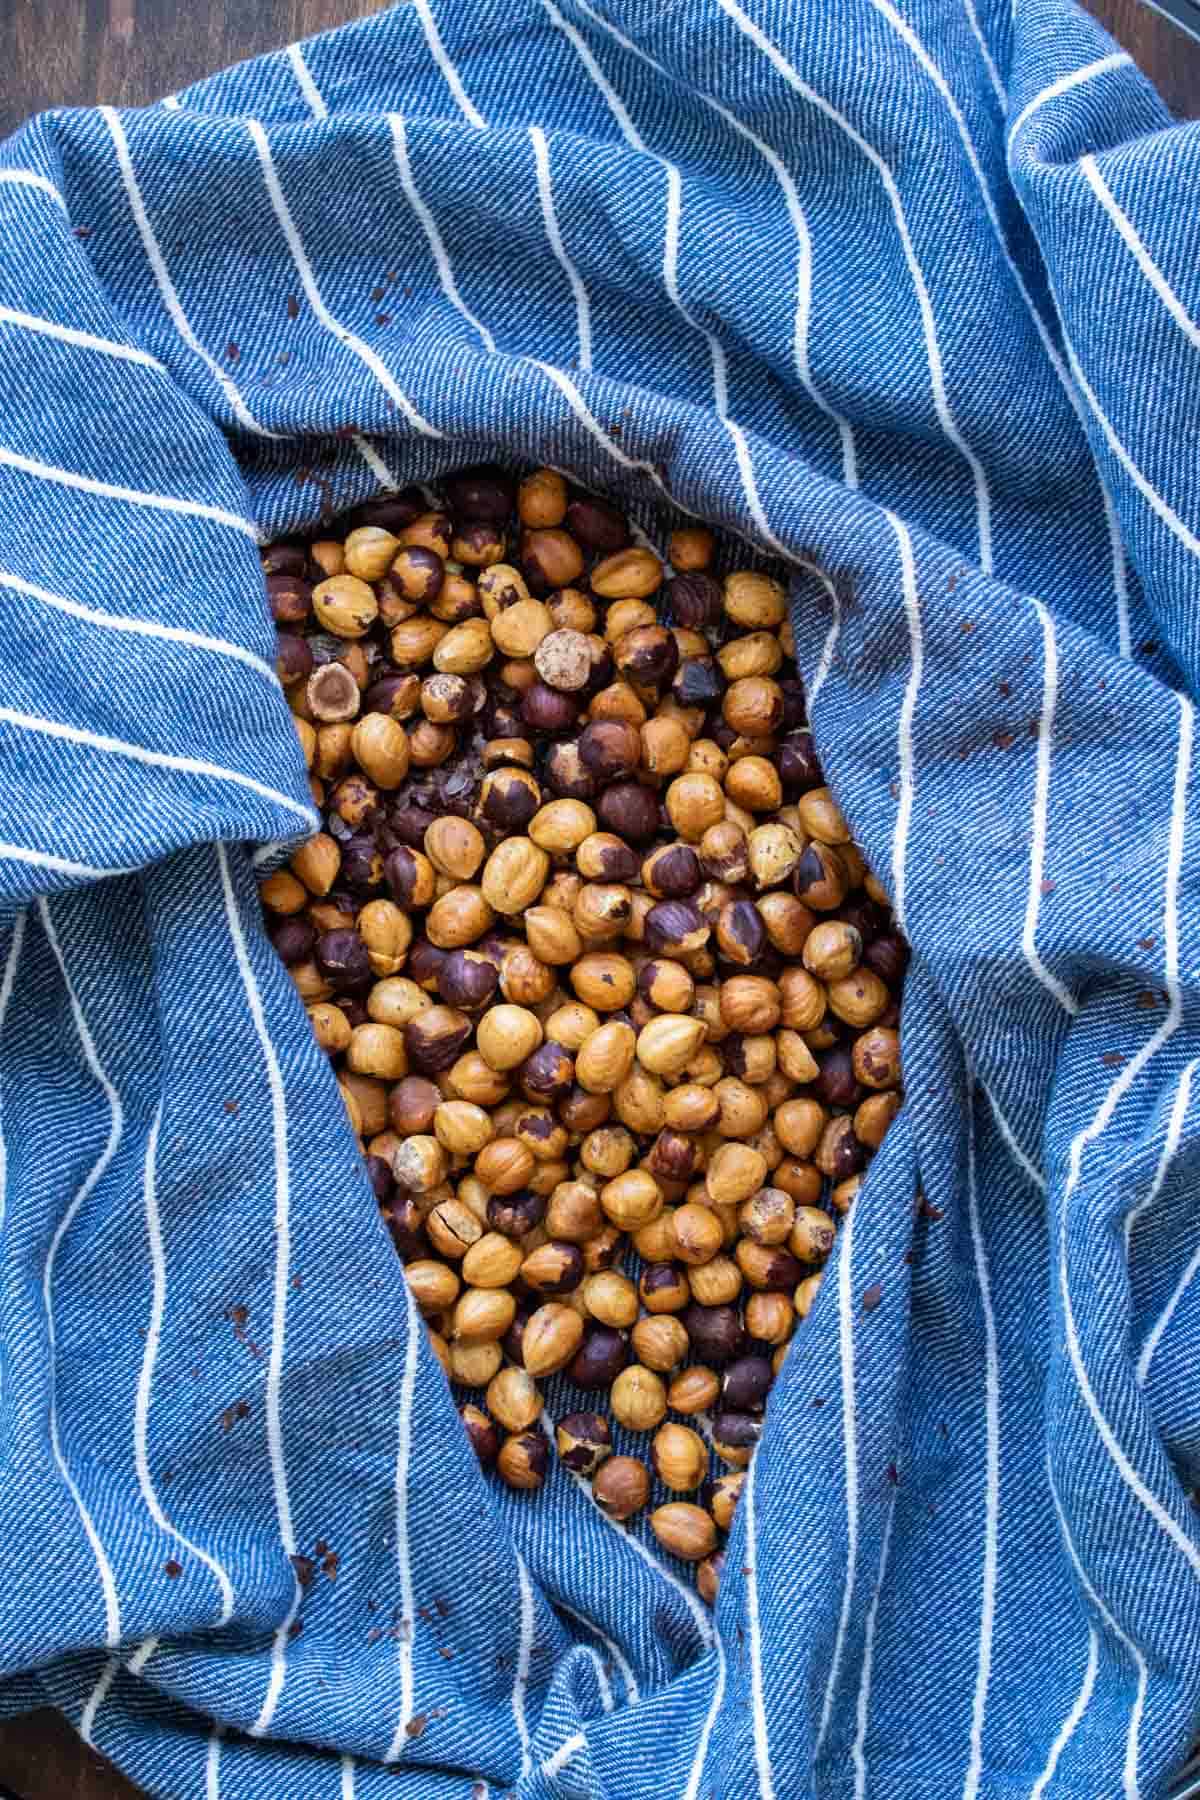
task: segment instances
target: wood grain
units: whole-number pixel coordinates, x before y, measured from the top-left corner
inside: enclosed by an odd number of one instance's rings
[[[148,103],[226,65],[380,9],[387,0],[207,0],[40,0],[6,0],[0,8],[0,66],[7,74],[0,98],[0,136],[6,135],[32,113],[54,106]],[[0,1725],[0,1778],[26,1800],[138,1800],[139,1791],[83,1746],[65,1720],[50,1711]],[[1178,117],[1200,117],[1200,46],[1138,0],[1083,0],[1154,81]]]

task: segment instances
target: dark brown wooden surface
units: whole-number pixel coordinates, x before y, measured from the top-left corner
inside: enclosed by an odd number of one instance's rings
[[[9,0],[0,0],[0,66],[6,73],[0,97],[0,136],[6,135],[31,114],[46,107],[104,102],[137,105],[157,98],[233,62],[379,9],[385,0],[11,0]],[[0,1779],[26,1800],[137,1800],[138,1791],[82,1746],[70,1727],[54,1713],[40,1713],[0,1726]],[[1200,46],[1138,0],[1083,0],[1145,69],[1178,116],[1200,117]]]

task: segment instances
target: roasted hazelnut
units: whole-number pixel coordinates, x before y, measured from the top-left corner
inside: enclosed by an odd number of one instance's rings
[[[828,1106],[852,1107],[857,1105],[863,1094],[855,1075],[852,1048],[846,1045],[838,1045],[821,1053],[818,1059],[819,1073],[813,1085],[818,1097]]]
[[[538,1490],[543,1485],[549,1466],[549,1449],[546,1439],[540,1430],[529,1430],[518,1435],[510,1436],[499,1450],[496,1466],[497,1472],[508,1486],[517,1490]]]
[[[456,1060],[470,1039],[472,1028],[470,1019],[457,1009],[446,1006],[434,1005],[410,1020],[404,1030],[405,1048],[412,1067],[420,1073],[435,1074],[449,1068]]]
[[[641,864],[641,879],[648,892],[660,901],[683,900],[697,891],[702,881],[702,871],[698,855],[690,846],[680,842],[655,849]]]
[[[592,677],[593,665],[588,638],[583,632],[570,629],[551,629],[538,643],[533,653],[537,674],[546,685],[559,692],[575,693],[585,688]],[[553,626],[553,614],[546,608],[548,618]]]
[[[760,960],[767,943],[766,927],[761,914],[753,902],[746,900],[728,902],[722,907],[717,921],[716,934],[718,949],[726,960],[742,968],[753,966]]]
[[[723,1241],[723,1230],[719,1219],[709,1206],[689,1201],[677,1209],[673,1216],[674,1254],[688,1266],[699,1266],[711,1261],[721,1249]]]
[[[672,633],[659,625],[646,625],[627,632],[614,646],[614,658],[619,673],[628,680],[644,687],[661,688],[670,683],[679,664],[679,648]]]
[[[372,974],[368,948],[354,929],[337,929],[323,932],[316,940],[314,954],[316,964],[321,973],[332,985],[335,992],[344,993],[360,992],[370,984]]]
[[[314,670],[307,681],[304,695],[313,718],[325,724],[344,722],[356,718],[360,710],[361,696],[356,682],[350,671],[341,662],[329,662]]]
[[[740,1206],[738,1217],[741,1231],[757,1244],[767,1247],[786,1242],[795,1218],[795,1204],[787,1193],[777,1188],[765,1187],[745,1201]]]
[[[578,741],[578,753],[581,762],[598,781],[606,782],[635,770],[640,760],[641,740],[639,732],[633,725],[616,720],[601,720],[586,727]]]
[[[488,773],[481,784],[478,807],[479,814],[487,823],[505,832],[523,832],[541,805],[541,790],[533,776],[522,768],[502,767]]]
[[[499,1434],[494,1424],[480,1408],[468,1404],[460,1408],[460,1415],[468,1438],[482,1467],[491,1468],[496,1461],[500,1446]]]
[[[731,1305],[705,1306],[694,1303],[687,1308],[682,1317],[694,1354],[710,1367],[721,1368],[743,1352],[745,1334],[737,1313]]]
[[[517,1277],[523,1258],[519,1246],[499,1233],[493,1231],[486,1233],[469,1247],[462,1261],[462,1277],[473,1289],[506,1288]]]
[[[705,1176],[705,1186],[710,1202],[717,1204],[737,1204],[762,1188],[767,1172],[767,1163],[760,1153],[743,1144],[729,1142],[721,1145],[711,1156]]]
[[[711,934],[711,928],[692,901],[683,899],[661,900],[647,912],[644,925],[644,939],[647,949],[657,955],[681,957],[704,946]]]
[[[720,1390],[720,1379],[714,1371],[701,1365],[694,1365],[678,1373],[671,1382],[668,1391],[668,1402],[671,1409],[689,1417],[708,1410],[717,1402]],[[673,1322],[664,1319],[663,1323]]]
[[[704,1480],[708,1465],[708,1453],[703,1440],[693,1429],[671,1422],[662,1425],[655,1434],[651,1446],[651,1460],[655,1473],[667,1488],[676,1492],[693,1492]]]
[[[722,715],[727,725],[736,732],[748,736],[767,736],[778,730],[783,721],[784,705],[783,693],[778,684],[764,675],[749,675],[739,679],[734,679],[726,690],[722,702]]]
[[[546,757],[546,781],[551,790],[560,796],[588,800],[594,797],[597,791],[596,779],[580,757],[577,743],[558,743],[550,747]]]
[[[762,1246],[747,1238],[742,1238],[735,1247],[735,1261],[749,1285],[759,1291],[790,1291],[802,1277],[803,1271],[797,1259],[788,1248],[781,1246]]]
[[[632,1334],[632,1349],[641,1363],[658,1373],[667,1374],[678,1368],[688,1355],[689,1343],[686,1331],[678,1317],[672,1314],[657,1314],[640,1318],[634,1326]]]
[[[726,1552],[718,1550],[706,1557],[698,1564],[696,1572],[696,1586],[701,1598],[711,1607],[715,1606],[726,1561]]]
[[[718,622],[722,613],[722,599],[720,587],[712,577],[702,572],[711,560],[711,550],[705,563],[680,563],[672,551],[671,560],[678,573],[667,585],[667,597],[671,615],[677,625],[686,629],[702,631]]]
[[[809,1264],[823,1262],[833,1247],[836,1233],[833,1219],[828,1214],[813,1206],[803,1206],[797,1209],[788,1240],[790,1250],[799,1261]]]
[[[672,1502],[657,1508],[650,1516],[651,1528],[665,1551],[685,1561],[698,1562],[712,1554],[716,1547],[716,1528],[710,1515],[699,1506],[685,1502]]]
[[[543,889],[549,869],[549,856],[528,837],[514,837],[505,840],[493,850],[484,867],[480,885],[483,899],[494,912],[510,916],[518,914],[536,901]]]
[[[722,1410],[713,1419],[713,1447],[717,1455],[730,1467],[747,1468],[762,1431],[762,1418],[750,1414],[729,1410]]]
[[[686,1271],[679,1264],[671,1262],[646,1263],[641,1272],[638,1285],[639,1295],[643,1305],[651,1314],[674,1313],[681,1311],[690,1304],[691,1292]]]
[[[685,709],[695,708],[704,711],[720,702],[725,684],[719,667],[708,655],[687,657],[680,662],[672,683],[671,694],[676,704]]]
[[[772,1384],[773,1374],[770,1360],[764,1356],[749,1355],[737,1359],[726,1368],[722,1381],[722,1406],[733,1412],[748,1412],[760,1405]]]
[[[408,1076],[394,1086],[389,1093],[389,1116],[393,1129],[403,1137],[427,1133],[432,1126],[438,1108],[441,1103],[441,1095],[435,1084],[419,1076]]]
[[[613,1382],[610,1392],[610,1402],[614,1416],[621,1425],[634,1432],[653,1431],[666,1414],[666,1392],[660,1376],[639,1364],[631,1364],[622,1370]]]
[[[604,789],[596,802],[599,819],[606,829],[612,831],[633,845],[643,845],[655,836],[659,827],[659,804],[655,791],[634,781],[619,781]]]
[[[844,863],[838,849],[815,840],[805,848],[792,877],[794,894],[813,910],[820,912],[834,911],[842,903],[848,890],[848,882]]]
[[[747,754],[738,757],[732,764],[726,776],[724,793],[732,800],[751,813],[776,810],[782,802],[782,791],[778,776],[772,763],[763,755]]]
[[[579,1286],[583,1273],[582,1253],[576,1244],[565,1242],[550,1242],[540,1246],[526,1257],[521,1267],[521,1277],[526,1286],[536,1292],[547,1294],[561,1294],[570,1292]]]
[[[545,1201],[540,1197],[520,1188],[507,1192],[492,1192],[488,1199],[486,1216],[488,1227],[514,1240],[522,1239],[539,1225],[545,1213]]]
[[[676,778],[668,787],[665,802],[671,822],[680,837],[691,843],[700,843],[706,832],[725,817],[725,797],[721,786],[710,774],[686,773]]]
[[[785,1345],[792,1334],[795,1322],[795,1311],[789,1295],[775,1292],[755,1292],[750,1295],[745,1305],[745,1326],[750,1336],[760,1343],[774,1346]]]
[[[606,1420],[598,1413],[572,1413],[559,1421],[556,1430],[556,1445],[560,1462],[573,1473],[590,1478],[596,1474],[602,1464],[611,1454],[612,1447],[611,1434]]]
[[[574,1384],[587,1390],[609,1388],[629,1361],[629,1347],[622,1333],[617,1329],[597,1323],[586,1325],[583,1338],[571,1362],[569,1373]]]
[[[460,1385],[472,1388],[484,1388],[502,1364],[503,1354],[500,1343],[496,1341],[456,1340],[449,1345],[449,1372],[451,1380]]]
[[[573,585],[584,572],[584,559],[579,544],[566,530],[553,528],[525,530],[521,534],[519,558],[521,567],[531,587],[538,593]]]
[[[642,1510],[648,1501],[650,1489],[649,1473],[643,1464],[636,1459],[628,1457],[614,1457],[603,1464],[594,1481],[592,1491],[595,1501],[609,1517],[623,1522]]]
[[[576,870],[588,881],[622,884],[627,886],[637,880],[641,867],[637,854],[622,839],[611,833],[597,831],[593,829],[574,846]]]
[[[539,469],[522,480],[517,492],[517,511],[522,524],[532,528],[545,528],[560,525],[567,514],[567,488],[565,480],[558,472],[550,469]],[[497,522],[503,523],[507,513]]]
[[[692,1005],[695,994],[695,985],[690,975],[681,963],[668,959],[656,959],[642,965],[637,978],[638,991],[649,1004],[661,1011],[684,1014]],[[689,1125],[683,1129],[695,1129]]]
[[[522,1340],[522,1356],[526,1372],[536,1377],[544,1376],[563,1368],[574,1358],[583,1337],[584,1325],[581,1315],[569,1306],[556,1302],[548,1302],[536,1310],[526,1322]]]
[[[543,1410],[543,1402],[541,1392],[533,1378],[523,1369],[516,1367],[504,1367],[489,1382],[485,1398],[488,1409],[505,1430],[514,1433],[527,1430],[536,1423]]]
[[[403,1035],[397,1028],[371,1021],[353,1027],[346,1053],[346,1067],[356,1075],[376,1077],[387,1082],[398,1079],[407,1074],[407,1059],[405,1053]]]
[[[504,1288],[482,1289],[467,1288],[457,1300],[452,1317],[452,1334],[455,1341],[465,1343],[498,1343],[512,1324],[516,1309],[515,1297]]]
[[[575,1075],[577,1083],[589,1093],[610,1093],[619,1087],[628,1075],[633,1064],[637,1040],[631,1026],[613,1019],[590,1033],[581,1046],[576,1057]]]
[[[869,1149],[877,1149],[900,1109],[901,1103],[900,1095],[893,1090],[887,1092],[870,1094],[857,1108],[853,1116],[854,1131],[857,1139]]]
[[[438,972],[438,993],[448,1007],[468,1013],[478,1013],[490,1004],[498,987],[499,975],[494,963],[476,950],[458,949],[446,954]]]

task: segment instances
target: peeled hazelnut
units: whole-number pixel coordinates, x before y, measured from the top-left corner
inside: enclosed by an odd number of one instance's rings
[[[544,1376],[563,1368],[572,1360],[582,1340],[584,1327],[580,1314],[567,1305],[550,1301],[536,1310],[526,1323],[522,1341],[522,1355],[526,1372],[535,1377]]]
[[[305,697],[313,718],[323,723],[344,722],[355,718],[359,713],[361,698],[358,686],[351,672],[341,663],[336,661],[324,664],[310,675],[306,684]]]
[[[540,469],[523,479],[518,489],[517,508],[522,524],[533,528],[558,526],[567,514],[567,487],[564,478],[554,470]]]
[[[535,1159],[529,1148],[514,1137],[496,1137],[477,1154],[475,1161],[475,1174],[491,1195],[517,1195],[527,1184],[534,1171]],[[506,1228],[493,1219],[489,1210],[489,1222],[502,1231]],[[543,1207],[538,1213],[538,1219],[542,1216]]]
[[[506,915],[518,914],[535,901],[542,892],[549,869],[549,856],[527,837],[514,837],[504,841],[491,853],[484,867],[480,885],[483,898],[494,911]]]
[[[612,1448],[611,1435],[606,1419],[596,1413],[572,1413],[559,1421],[556,1430],[556,1445],[560,1461],[575,1474],[592,1478],[611,1453]]]
[[[699,1562],[715,1550],[717,1541],[715,1525],[710,1515],[699,1506],[685,1502],[674,1502],[658,1507],[650,1516],[650,1524],[658,1541],[667,1552],[686,1561]]]
[[[690,1202],[676,1209],[672,1219],[676,1257],[687,1265],[702,1265],[710,1261],[720,1251],[723,1241],[723,1231],[720,1221],[708,1206]]]
[[[408,1263],[404,1271],[406,1283],[418,1309],[424,1313],[440,1313],[453,1304],[460,1290],[460,1282],[455,1272],[444,1263],[431,1259],[420,1259]]]
[[[426,1218],[426,1230],[430,1243],[442,1256],[457,1260],[465,1256],[466,1252],[483,1234],[482,1226],[469,1207],[455,1197],[438,1203]]]
[[[723,603],[726,616],[738,624],[756,629],[774,629],[784,622],[787,610],[786,595],[782,585],[771,576],[741,570],[726,576],[723,586]]]
[[[717,1550],[698,1564],[696,1572],[696,1586],[700,1597],[711,1607],[716,1605],[726,1560],[726,1552]]]
[[[668,1391],[668,1400],[671,1410],[690,1416],[709,1410],[716,1402],[720,1393],[720,1379],[714,1371],[701,1365],[692,1365],[674,1377]]]
[[[668,1421],[660,1427],[652,1440],[651,1459],[655,1473],[667,1488],[677,1492],[692,1492],[704,1481],[708,1465],[708,1452],[703,1440],[696,1432],[685,1426]]]
[[[676,1075],[684,1070],[704,1042],[707,1029],[701,1020],[676,1014],[666,1014],[652,1020],[639,1034],[637,1040],[637,1057],[642,1066],[654,1075]]]
[[[632,1364],[621,1371],[613,1382],[610,1394],[610,1403],[617,1422],[634,1432],[652,1431],[662,1421],[666,1412],[666,1392],[659,1375],[639,1364]]]
[[[810,1264],[823,1262],[833,1247],[836,1233],[833,1218],[817,1207],[803,1206],[796,1210],[788,1241],[791,1252],[799,1261]]]
[[[517,1367],[504,1367],[489,1382],[485,1398],[489,1410],[501,1426],[509,1432],[522,1432],[535,1424],[543,1409],[542,1394],[531,1375],[525,1370]]]
[[[796,1214],[795,1205],[791,1197],[781,1189],[765,1187],[741,1204],[738,1216],[739,1224],[743,1233],[759,1245],[770,1246],[787,1242]]]
[[[650,1481],[648,1472],[644,1465],[636,1459],[628,1457],[613,1457],[600,1468],[593,1484],[592,1492],[597,1504],[612,1518],[621,1521],[627,1520],[643,1509],[649,1499]]]
[[[502,1072],[517,1068],[536,1050],[542,1039],[542,1028],[535,1014],[520,1006],[502,1004],[490,1008],[481,1018],[476,1028],[476,1041],[479,1052],[491,1068]]]
[[[622,1230],[634,1230],[649,1222],[661,1212],[663,1204],[661,1191],[655,1179],[644,1171],[630,1170],[610,1181],[601,1189],[600,1200],[608,1220]]]
[[[670,1373],[684,1361],[689,1351],[689,1339],[685,1328],[675,1314],[665,1313],[640,1318],[634,1326],[632,1334],[632,1346],[635,1354],[643,1365],[659,1373]]]
[[[570,1292],[579,1286],[583,1273],[582,1253],[576,1244],[563,1241],[543,1244],[526,1257],[521,1266],[521,1277],[526,1286],[536,1292],[547,1294],[562,1294]]]
[[[512,1324],[516,1309],[516,1300],[510,1291],[500,1288],[482,1289],[468,1288],[461,1295],[455,1305],[452,1317],[452,1335],[457,1342],[472,1343],[493,1343],[502,1338]]]
[[[592,591],[605,599],[644,598],[656,592],[662,582],[663,570],[659,559],[648,549],[630,547],[605,557],[593,567],[590,580]]]
[[[538,1490],[543,1485],[549,1465],[549,1449],[544,1435],[538,1430],[531,1430],[507,1439],[501,1448],[496,1463],[497,1472],[509,1487],[519,1490]]]
[[[543,636],[534,650],[534,663],[541,680],[556,691],[574,693],[586,687],[592,675],[592,660],[588,638],[583,632],[569,629],[556,629]],[[553,624],[553,615],[548,614]]]
[[[486,1233],[470,1246],[462,1260],[462,1278],[473,1288],[482,1289],[507,1287],[518,1275],[523,1259],[521,1249],[516,1243],[496,1231]]]
[[[805,849],[792,877],[794,894],[813,910],[820,912],[832,911],[842,904],[849,887],[845,864],[836,848],[814,840]]]
[[[590,1093],[611,1093],[625,1080],[633,1064],[637,1039],[631,1027],[621,1022],[613,1021],[598,1027],[585,1038],[576,1056],[576,1080],[581,1087]]]

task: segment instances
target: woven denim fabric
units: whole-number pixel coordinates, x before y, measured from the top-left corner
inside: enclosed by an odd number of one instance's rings
[[[1175,125],[1127,57],[1067,0],[415,0],[141,110],[49,113],[0,147],[0,1347],[0,1705],[54,1704],[151,1794],[177,1800],[943,1800],[1167,1795],[1200,1711],[1200,1279],[1200,910],[1193,700],[1200,674],[1200,127]],[[260,924],[254,875],[313,825],[303,767],[273,664],[256,544],[377,492],[484,456],[558,464],[642,520],[712,519],[793,566],[796,643],[824,764],[915,946],[903,1024],[908,1099],[847,1222],[815,1309],[794,1340],[737,1518],[715,1616],[641,1525],[614,1527],[565,1470],[533,1501],[481,1477],[373,1206],[334,1084]]]

